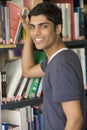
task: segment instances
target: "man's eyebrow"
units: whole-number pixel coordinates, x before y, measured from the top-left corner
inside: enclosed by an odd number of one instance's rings
[[[51,23],[45,22],[41,22],[43,23],[39,23],[38,25],[49,24]],[[34,26],[34,24],[33,23],[29,23],[29,25]]]
[[[42,22],[44,23],[40,23],[39,25],[48,24],[50,23],[47,22]]]

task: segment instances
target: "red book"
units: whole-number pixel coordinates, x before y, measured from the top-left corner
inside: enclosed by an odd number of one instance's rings
[[[56,3],[70,3],[71,5],[71,30],[72,40],[74,40],[74,9],[73,0],[50,0],[51,2]]]
[[[43,0],[24,0],[24,6],[30,9],[31,9],[37,5],[38,4],[43,2]]]
[[[7,8],[8,6],[10,10],[10,33],[11,37],[10,35],[12,42],[12,43],[16,44],[17,43],[21,32],[22,26],[22,24],[19,18],[18,13],[22,12],[23,13],[22,15],[26,14],[25,13],[25,9],[24,9],[21,7],[17,5],[13,2],[9,1],[7,1],[6,4]],[[23,10],[24,11],[22,11],[22,10]]]

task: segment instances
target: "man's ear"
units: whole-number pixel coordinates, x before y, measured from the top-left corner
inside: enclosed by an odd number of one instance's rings
[[[59,23],[56,27],[56,34],[59,35],[61,34],[62,30],[62,25],[60,24]]]

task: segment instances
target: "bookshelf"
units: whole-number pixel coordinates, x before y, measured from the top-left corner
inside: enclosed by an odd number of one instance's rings
[[[21,107],[30,106],[28,105],[33,106],[38,105],[42,103],[43,102],[43,98],[41,97],[42,98],[29,99],[19,101],[13,102],[8,103],[4,104],[1,105],[1,110],[8,109],[21,108]]]
[[[79,40],[67,41],[64,42],[67,47],[72,48],[84,47],[87,46],[87,39],[83,39],[85,40]],[[17,44],[16,46],[18,49],[22,49],[23,48],[23,44],[19,44],[21,43]]]
[[[7,103],[5,104],[1,104],[0,108],[1,106],[1,110],[8,109],[20,108],[25,106],[29,106],[30,104],[30,106],[35,105],[37,105],[43,102],[43,98],[41,97],[42,98],[28,99],[20,101]],[[83,40],[79,40],[67,41],[64,42],[67,47],[72,48],[76,48],[81,47],[79,48],[83,47],[87,47],[87,39]],[[14,45],[0,45],[0,51],[4,50],[5,52],[5,50],[14,49],[22,49],[23,48],[23,44],[19,44],[21,43]],[[85,94],[87,95],[87,90],[85,90]],[[86,107],[87,109],[87,104]]]
[[[69,41],[65,42],[66,46],[68,46],[70,48],[74,48],[83,47],[87,46],[87,39],[83,40],[77,40]]]

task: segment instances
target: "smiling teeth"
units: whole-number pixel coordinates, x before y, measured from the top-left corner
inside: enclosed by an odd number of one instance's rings
[[[35,41],[41,41],[42,39],[43,38],[39,38],[35,39]]]

